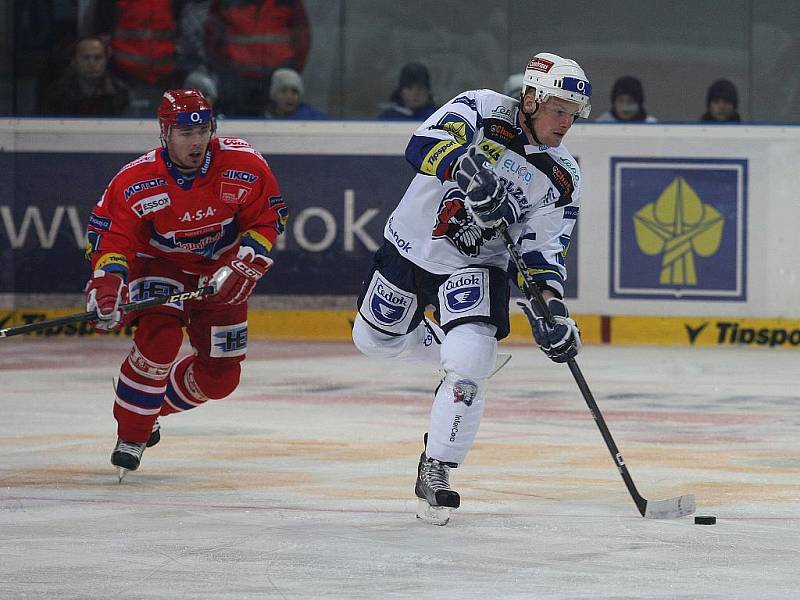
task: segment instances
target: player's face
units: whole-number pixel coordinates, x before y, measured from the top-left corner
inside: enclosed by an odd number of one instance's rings
[[[560,145],[564,137],[569,130],[580,110],[579,104],[559,98],[551,97],[536,109],[534,92],[529,92],[523,100],[525,112],[533,112],[533,125],[535,137],[544,144],[551,147],[556,147]]]
[[[193,171],[200,168],[203,162],[205,154],[211,135],[211,123],[204,123],[199,125],[184,127],[171,127],[168,135],[167,146],[170,158],[180,170]]]

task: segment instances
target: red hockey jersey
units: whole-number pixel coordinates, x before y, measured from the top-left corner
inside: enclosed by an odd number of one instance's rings
[[[285,226],[287,211],[276,180],[264,158],[244,140],[233,138],[211,138],[202,168],[190,180],[174,167],[164,149],[154,149],[123,167],[110,183],[89,218],[87,234],[87,258],[91,261],[93,270],[101,269],[127,276],[128,266],[137,256],[166,259],[188,273],[206,275],[212,273],[224,262],[223,258],[245,241],[258,253],[268,255]]]

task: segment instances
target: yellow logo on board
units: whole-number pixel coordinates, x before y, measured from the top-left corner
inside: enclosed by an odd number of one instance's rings
[[[679,176],[668,185],[655,201],[647,204],[633,215],[636,240],[639,248],[646,256],[662,255],[659,283],[666,285],[694,286],[698,284],[695,266],[695,254],[701,257],[712,257],[720,248],[725,219],[713,206],[704,203],[684,178]]]

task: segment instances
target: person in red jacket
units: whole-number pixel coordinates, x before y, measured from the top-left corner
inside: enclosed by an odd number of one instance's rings
[[[210,400],[225,398],[236,389],[247,348],[247,300],[258,281],[273,264],[272,249],[285,224],[288,213],[277,182],[264,158],[243,139],[215,137],[216,125],[211,106],[198,90],[175,89],[164,92],[158,111],[162,145],[124,166],[110,183],[88,219],[87,254],[94,273],[86,285],[87,310],[97,312],[96,328],[99,332],[117,330],[125,321],[136,325],[131,352],[121,365],[114,408],[118,437],[110,462],[119,469],[119,478],[139,467],[143,452],[160,441],[158,417],[195,408]],[[215,296],[155,307],[125,315],[121,307],[128,302],[193,290],[211,282],[217,289]],[[193,352],[178,359],[185,327]]]
[[[222,89],[226,90],[225,103],[222,108],[227,115],[260,115],[268,98],[270,76],[275,69],[287,67],[302,74],[308,56],[310,45],[310,32],[307,14],[301,0],[212,0],[207,22],[207,48],[210,65],[223,81]]]
[[[116,67],[131,79],[145,82],[151,85],[164,80],[176,70],[176,49],[177,27],[175,9],[171,0],[117,0],[115,13],[116,17],[111,45]]]

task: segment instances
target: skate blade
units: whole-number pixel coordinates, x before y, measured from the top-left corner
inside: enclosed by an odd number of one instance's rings
[[[452,512],[454,509],[450,507],[438,506],[431,506],[425,499],[418,499],[418,505],[416,513],[417,518],[427,523],[439,526],[444,526],[449,522]]]
[[[129,470],[122,467],[117,467],[118,483],[121,484],[126,475],[129,471]]]

